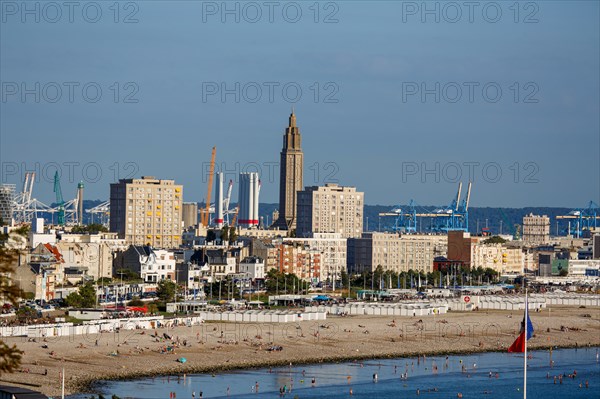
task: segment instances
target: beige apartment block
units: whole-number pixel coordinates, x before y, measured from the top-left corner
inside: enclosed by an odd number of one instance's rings
[[[360,238],[363,230],[364,193],[356,191],[356,187],[345,187],[334,184],[327,184],[323,186],[306,187],[303,191],[298,192],[298,210],[297,237],[308,237],[315,233],[338,233],[343,238]]]
[[[471,268],[490,268],[502,274],[522,274],[525,266],[526,256],[521,248],[511,248],[501,244],[485,244],[481,242],[474,245],[471,260]]]
[[[542,216],[530,214],[523,217],[523,241],[529,244],[545,244],[550,242],[550,218],[545,215]]]
[[[433,270],[433,261],[436,256],[443,256],[444,243],[447,237],[439,235],[399,235],[395,233],[373,232],[363,233],[361,238],[348,239],[348,270],[352,273],[359,273],[363,271],[374,271],[379,265],[385,270],[389,270],[397,273],[410,270],[417,270],[429,273]]]
[[[120,238],[124,238],[128,244],[139,245],[149,245],[159,248],[175,248],[181,246],[182,220],[182,208],[183,186],[175,184],[174,180],[162,180],[149,176],[142,176],[142,179],[122,179],[117,183],[111,184],[110,195],[110,230],[118,233]]]

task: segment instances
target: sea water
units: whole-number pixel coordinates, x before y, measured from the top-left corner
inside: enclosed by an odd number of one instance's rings
[[[97,388],[108,399],[114,394],[122,398],[150,399],[175,397],[179,399],[198,398],[201,391],[204,398],[305,398],[382,398],[458,398],[460,393],[463,398],[509,399],[523,398],[523,354],[499,353],[483,353],[467,355],[439,356],[360,361],[336,364],[298,365],[268,369],[256,369],[210,374],[148,378],[129,381],[102,382]],[[599,348],[588,348],[534,351],[529,352],[527,394],[529,399],[540,398],[600,398],[600,369]],[[72,398],[90,398],[90,394],[70,396]],[[285,394],[280,394],[284,386]],[[563,376],[561,384],[559,375]]]

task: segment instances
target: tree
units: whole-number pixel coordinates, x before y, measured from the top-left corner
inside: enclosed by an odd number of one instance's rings
[[[128,304],[128,306],[133,306],[140,307],[144,306],[144,303],[139,297],[135,296]]]
[[[214,230],[209,230],[207,231],[206,240],[208,242],[212,242],[216,240],[216,234]]]
[[[10,251],[5,248],[3,244],[0,244],[0,299],[2,303],[9,302],[16,306],[22,294],[21,290],[9,277],[15,272],[14,267],[18,257],[17,251]],[[5,373],[11,373],[17,370],[20,366],[23,352],[16,347],[16,345],[10,346],[0,340],[0,374]]]
[[[229,228],[229,241],[231,242],[235,242],[237,239],[237,235],[236,228],[232,226],[232,227]]]
[[[94,307],[96,303],[96,290],[92,283],[89,282],[81,286],[80,285],[78,292],[74,292],[68,295],[65,299],[68,306],[75,307],[87,308]]]
[[[65,299],[67,306],[72,307],[78,308],[82,307],[82,299],[81,295],[77,292],[71,292]]]
[[[157,295],[161,300],[166,302],[173,301],[175,296],[176,290],[176,285],[173,281],[166,279],[159,281],[157,288]]]
[[[230,241],[229,240],[229,227],[226,225],[225,224],[221,230],[221,238],[222,242]]]
[[[502,244],[506,242],[506,240],[499,236],[493,236],[483,241],[484,244],[496,244],[498,243]]]
[[[155,303],[151,303],[147,305],[147,309],[148,313],[153,314],[157,314],[158,312],[158,307]]]
[[[108,232],[108,230],[104,225],[96,223],[91,223],[93,224],[85,225],[78,225],[74,226],[71,230],[71,232],[76,233],[81,233],[79,234],[86,233],[95,234],[101,232]]]

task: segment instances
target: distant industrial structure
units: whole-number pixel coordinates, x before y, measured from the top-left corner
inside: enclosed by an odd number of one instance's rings
[[[394,217],[395,221],[392,228],[394,232],[407,233],[416,233],[417,229],[418,218],[430,218],[437,221],[434,226],[432,225],[432,231],[439,232],[458,231],[468,231],[468,227],[469,221],[468,212],[470,201],[472,183],[469,181],[467,192],[461,202],[462,182],[459,183],[456,199],[452,200],[450,205],[432,210],[422,209],[419,212],[415,203],[412,199],[407,207],[402,207],[398,206],[387,212],[380,213],[379,217]]]
[[[239,189],[238,204],[239,208],[238,223],[241,227],[248,227],[246,228],[258,227],[259,221],[259,202],[260,182],[258,173],[254,172],[247,173],[241,173],[239,176]]]

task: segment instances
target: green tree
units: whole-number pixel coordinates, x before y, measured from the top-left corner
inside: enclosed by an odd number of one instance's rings
[[[166,279],[159,281],[157,288],[157,295],[159,299],[166,302],[173,301],[176,293],[177,286],[173,281]]]
[[[482,242],[485,244],[495,244],[499,243],[502,244],[506,242],[506,240],[499,236],[492,236]]]
[[[66,297],[65,300],[68,306],[82,308],[90,308],[96,306],[96,290],[94,286],[91,282],[89,282],[80,286],[78,292],[73,292]]]
[[[208,242],[212,242],[216,240],[216,234],[214,230],[209,230],[207,231],[206,240]]]
[[[108,232],[108,230],[104,225],[96,223],[91,223],[93,224],[83,225],[76,225],[72,227],[71,232],[76,233],[83,234],[87,233],[94,234],[101,232]]]
[[[134,306],[139,307],[144,306],[144,303],[139,297],[135,296],[135,298],[134,296],[130,302],[129,300],[128,306]]]
[[[158,312],[158,305],[157,307],[156,303],[149,303],[147,307],[147,309],[148,313],[153,314],[159,313]]]
[[[235,242],[237,239],[237,232],[235,227],[233,226],[229,228],[229,241],[231,242]]]
[[[135,280],[139,280],[141,276],[137,273],[131,270],[127,269],[118,269],[114,274],[120,279],[127,281]]]
[[[94,286],[91,282],[89,282],[79,287],[79,293],[82,299],[82,307],[94,307],[96,303],[97,296],[96,294],[96,290]]]
[[[229,228],[226,224],[221,230],[221,238],[222,242],[230,241],[229,240]]]
[[[18,253],[13,250],[7,250],[4,246],[4,244],[0,244],[0,299],[3,303],[8,302],[16,306],[19,299],[22,295],[21,289],[11,280],[10,276],[15,272],[14,267],[18,258]],[[10,346],[0,340],[0,374],[5,373],[11,373],[17,370],[20,365],[23,352],[16,347],[16,345]]]
[[[565,269],[561,269],[559,273],[559,276],[564,277],[566,277],[568,274],[568,270]]]
[[[65,299],[66,304],[70,307],[79,308],[83,307],[82,304],[82,299],[81,295],[77,292],[71,292]]]

